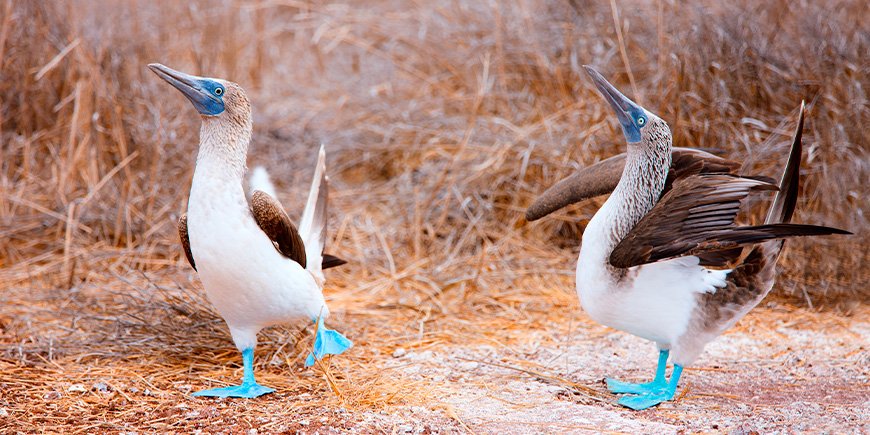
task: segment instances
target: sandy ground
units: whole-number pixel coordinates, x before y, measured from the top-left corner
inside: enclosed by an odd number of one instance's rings
[[[710,345],[695,367],[685,372],[677,401],[638,413],[619,407],[605,389],[603,379],[609,375],[628,380],[646,381],[653,373],[656,355],[654,347],[640,339],[602,328],[578,331],[557,348],[531,346],[525,349],[515,349],[517,358],[505,358],[503,353],[493,346],[408,353],[391,362],[403,370],[449,381],[453,391],[442,399],[471,432],[504,434],[590,432],[643,433],[719,432],[738,433],[787,433],[796,432],[865,433],[870,427],[870,389],[867,384],[870,355],[867,351],[868,323],[855,322],[839,331],[811,331],[781,318],[772,324],[755,326],[766,329],[762,334],[755,328],[726,335]]]
[[[372,397],[352,403],[337,400],[318,370],[301,367],[309,337],[293,328],[273,328],[261,334],[257,370],[260,381],[277,389],[276,393],[253,400],[193,399],[191,390],[233,382],[240,373],[237,356],[217,319],[204,321],[188,313],[180,317],[197,321],[188,327],[167,318],[164,330],[154,326],[138,330],[133,323],[107,317],[87,317],[87,306],[110,308],[103,292],[99,304],[80,295],[56,299],[51,292],[42,299],[34,294],[28,303],[6,299],[0,322],[5,338],[0,367],[0,433],[68,432],[315,433],[490,433],[497,434],[570,433],[795,433],[799,432],[866,433],[870,428],[870,353],[867,348],[870,326],[860,314],[849,317],[814,313],[777,302],[767,302],[708,347],[695,366],[685,371],[677,400],[639,413],[618,406],[603,384],[604,377],[646,382],[653,373],[656,357],[653,344],[595,324],[577,309],[556,310],[557,322],[540,329],[526,328],[521,321],[512,331],[488,331],[484,314],[479,323],[461,321],[469,331],[480,330],[480,337],[454,340],[447,334],[465,334],[457,324],[433,322],[424,335],[435,339],[392,334],[373,328],[373,314],[341,315],[336,319],[360,345],[332,363],[339,377],[337,386],[348,396],[372,393]],[[11,342],[39,325],[43,336]],[[46,303],[56,308],[33,309]],[[187,333],[190,343],[177,341]],[[69,302],[78,297],[81,307]]]

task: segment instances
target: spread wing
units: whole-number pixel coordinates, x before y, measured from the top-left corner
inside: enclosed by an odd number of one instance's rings
[[[626,268],[684,255],[697,255],[708,265],[715,264],[717,259],[722,261],[731,260],[742,246],[788,237],[842,233],[842,230],[819,226],[782,223],[738,227],[734,223],[742,202],[752,191],[765,190],[779,190],[775,185],[764,181],[723,174],[696,175],[676,180],[673,186],[612,251],[609,261],[615,267]]]
[[[600,195],[608,194],[614,190],[621,177],[627,154],[623,153],[581,169],[548,189],[526,210],[526,221],[534,221],[566,206]],[[675,180],[697,174],[735,174],[741,165],[734,161],[722,158],[704,151],[690,148],[674,147],[672,151],[672,160],[663,194],[670,190]]]
[[[190,245],[188,233],[187,220],[187,213],[181,215],[178,222],[178,229],[179,237],[187,259],[189,264],[196,270],[196,266],[193,257]]]
[[[255,190],[251,197],[251,209],[253,217],[261,229],[276,246],[281,254],[295,261],[305,268],[307,263],[307,258],[305,246],[299,233],[280,203],[274,198],[261,190]]]
[[[696,175],[677,180],[651,211],[645,215],[614,249],[610,256],[610,263],[617,267],[625,268],[686,254],[734,248],[739,245],[717,245],[718,238],[732,228],[742,200],[754,189],[776,190],[776,186],[760,181],[721,174],[723,175]]]

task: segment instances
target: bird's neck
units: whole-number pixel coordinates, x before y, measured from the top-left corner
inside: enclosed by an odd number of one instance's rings
[[[200,133],[200,144],[197,159],[195,174],[207,174],[208,178],[217,181],[239,183],[240,188],[246,169],[246,156],[252,132],[251,120],[238,124],[204,116]]]
[[[669,139],[660,143],[643,143],[636,145],[629,145],[626,162],[620,181],[609,199],[610,205],[610,215],[608,221],[610,239],[614,246],[622,240],[634,227],[656,204],[664,188],[671,161],[671,144]]]

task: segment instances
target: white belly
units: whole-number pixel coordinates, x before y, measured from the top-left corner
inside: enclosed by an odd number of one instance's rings
[[[583,307],[593,319],[603,324],[667,346],[673,343],[685,332],[697,302],[697,294],[724,286],[727,271],[710,271],[698,265],[698,257],[687,257],[631,268],[622,280],[617,280],[612,276],[595,271],[593,266],[584,264],[581,257],[577,271],[577,291]],[[599,267],[604,272],[603,262]]]
[[[685,332],[697,303],[699,293],[712,292],[725,285],[725,278],[729,271],[708,270],[700,266],[698,257],[691,256],[653,263],[624,270],[624,275],[620,275],[620,271],[606,266],[610,251],[604,232],[599,227],[601,220],[597,214],[586,228],[576,271],[576,288],[583,308],[595,320],[605,325],[655,342],[664,347],[671,345]]]
[[[237,192],[217,186],[198,185],[195,179],[188,208],[188,230],[193,257],[209,299],[232,329],[258,330],[264,327],[299,318],[315,318],[320,314],[327,315],[321,289],[310,273],[295,262],[281,255],[257,225],[250,214],[240,186]]]

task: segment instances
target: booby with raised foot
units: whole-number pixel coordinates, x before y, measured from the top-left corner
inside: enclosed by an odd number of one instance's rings
[[[576,274],[576,287],[583,309],[597,322],[655,342],[659,350],[657,369],[652,382],[637,384],[607,379],[609,391],[624,395],[617,403],[638,411],[673,399],[683,368],[694,362],[706,344],[732,326],[768,294],[774,283],[777,261],[786,237],[850,234],[837,228],[790,223],[797,201],[804,107],[802,103],[788,161],[778,187],[772,179],[737,175],[740,164],[699,150],[672,147],[671,131],[665,121],[627,98],[591,67],[584,66],[595,85],[616,114],[628,145],[627,152],[585,168],[547,190],[527,209],[526,220],[533,221],[567,205],[599,195],[611,194],[584,229]],[[776,191],[763,225],[739,226],[734,223],[743,201],[750,193]],[[670,380],[666,376],[667,360],[674,362]]]
[[[323,269],[344,264],[343,260],[323,253],[326,236],[328,179],[325,172],[325,150],[320,147],[309,195],[297,230],[275,195],[273,187],[265,170],[257,169],[251,177],[251,192],[248,200],[243,185],[246,169],[246,156],[252,133],[251,105],[244,91],[238,84],[219,79],[193,76],[158,64],[149,64],[150,69],[185,95],[201,115],[200,142],[187,210],[178,223],[179,234],[187,260],[198,273],[209,299],[228,325],[233,341],[243,356],[243,379],[240,385],[204,390],[193,394],[197,396],[252,398],[275,391],[257,383],[254,376],[253,361],[258,332],[265,327],[307,318],[316,326],[314,349],[305,362],[308,367],[325,355],[342,353],[353,344],[337,331],[327,329],[323,323],[329,314],[322,292],[325,280]]]

